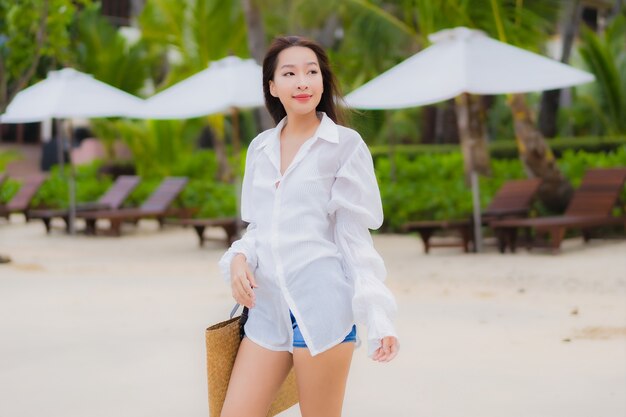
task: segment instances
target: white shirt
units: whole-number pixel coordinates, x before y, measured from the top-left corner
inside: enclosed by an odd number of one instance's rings
[[[383,260],[374,248],[369,229],[379,229],[383,220],[382,206],[371,155],[365,143],[356,131],[336,124],[322,112],[322,120],[314,135],[303,143],[284,175],[280,174],[280,133],[286,122],[286,117],[274,128],[261,133],[251,142],[247,153],[241,200],[241,218],[250,224],[243,237],[232,245],[219,262],[224,279],[230,282],[230,263],[237,253],[244,254],[257,282],[255,306],[250,311],[244,332],[252,341],[271,350],[292,352],[293,333],[289,311],[294,315],[312,356],[341,343],[355,322],[366,326],[368,335],[368,355],[372,356],[384,336],[397,336],[391,321],[397,309],[394,297],[384,283],[386,272]]]

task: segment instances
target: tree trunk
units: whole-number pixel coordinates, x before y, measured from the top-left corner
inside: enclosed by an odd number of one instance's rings
[[[261,14],[256,0],[242,0],[242,4],[243,8],[247,31],[247,38],[249,50],[252,56],[259,65],[262,65],[266,47],[265,42],[265,33]],[[266,109],[262,108],[255,111],[255,118],[259,124],[262,130],[271,129],[274,125],[273,121]]]
[[[207,116],[207,120],[212,129],[213,135],[213,146],[218,164],[218,171],[216,175],[218,180],[222,182],[230,182],[234,180],[233,170],[229,163],[225,145],[225,129],[224,125],[225,121],[225,116],[222,114],[215,114]]]
[[[454,99],[450,99],[445,102],[444,106],[438,108],[439,115],[438,120],[437,131],[436,135],[438,139],[438,143],[455,144],[461,143],[460,142],[458,127],[457,122],[456,107]]]
[[[464,161],[465,180],[469,183],[472,170],[482,175],[491,175],[490,157],[488,148],[487,137],[487,131],[485,125],[485,115],[482,108],[482,102],[481,97],[470,95],[465,93],[457,97],[456,102],[456,111],[459,135]]]
[[[545,137],[555,137],[557,133],[557,118],[560,105],[560,97],[561,89],[544,91],[542,97],[539,116],[539,129]],[[569,2],[569,6],[565,13],[561,23],[563,26],[562,38],[563,42],[562,47],[561,62],[568,63],[574,40],[578,32],[579,24],[582,14],[582,8],[580,0],[574,0]]]
[[[556,160],[548,144],[533,122],[530,111],[525,101],[525,96],[521,94],[514,94],[509,98],[508,102],[513,114],[515,132],[519,155],[528,177],[542,178],[543,182],[539,190],[539,197],[545,206],[552,211],[563,211],[567,205],[572,193],[572,188],[570,183],[563,175],[556,164]]]
[[[437,108],[433,105],[423,106],[421,113],[422,125],[420,142],[426,144],[431,144],[435,143],[436,123],[437,112]]]

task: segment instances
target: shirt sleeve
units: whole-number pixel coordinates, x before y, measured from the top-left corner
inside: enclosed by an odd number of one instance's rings
[[[354,281],[355,293],[351,304],[356,322],[367,326],[368,356],[372,355],[381,345],[381,338],[388,336],[397,336],[392,322],[397,310],[396,302],[391,292],[384,283],[387,274],[384,262],[374,247],[369,229],[379,229],[383,220],[383,212],[379,189],[374,172],[372,158],[365,143],[361,142],[358,147],[339,170],[332,188],[328,214],[335,216],[335,241],[343,257],[343,266],[350,279]]]
[[[230,268],[233,257],[240,253],[245,255],[248,265],[253,272],[256,268],[257,264],[256,243],[256,223],[253,215],[252,192],[253,176],[256,156],[255,147],[256,141],[253,141],[250,145],[247,152],[244,176],[242,184],[241,203],[241,217],[243,221],[249,223],[245,233],[242,238],[232,243],[229,249],[221,258],[219,262],[219,267],[223,278],[228,284],[230,281]]]

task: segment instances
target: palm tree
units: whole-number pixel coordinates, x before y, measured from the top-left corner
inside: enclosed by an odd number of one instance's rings
[[[149,74],[149,70],[153,63],[154,58],[146,53],[145,45],[140,42],[130,44],[126,39],[100,12],[101,7],[98,2],[87,6],[81,11],[76,20],[73,29],[73,41],[72,48],[76,51],[73,58],[75,68],[92,75],[97,79],[107,83],[132,94],[139,95]]]
[[[435,3],[429,0],[417,0],[402,2],[399,8],[390,2],[375,2],[364,0],[344,0],[350,3],[359,5],[384,21],[399,34],[416,33],[412,37],[413,44],[424,46],[426,36],[430,33],[446,28],[461,25],[480,29],[502,41],[527,49],[536,50],[542,45],[551,29],[560,5],[559,0],[548,0],[526,4],[522,1],[502,3],[496,0],[443,0]],[[507,101],[514,115],[516,139],[520,158],[529,176],[541,178],[545,181],[539,196],[549,209],[560,210],[565,206],[571,193],[571,186],[556,165],[554,156],[549,146],[537,128],[523,96],[515,95]],[[473,140],[477,142],[479,154],[487,161],[486,150],[486,140],[477,133]],[[481,107],[470,105],[460,111],[468,113],[470,120],[480,118]],[[374,43],[374,39],[368,38],[362,40],[365,45]],[[457,106],[462,106],[465,101],[457,99]],[[440,13],[447,9],[450,13]],[[475,113],[468,112],[473,108]],[[412,32],[406,29],[412,27]]]
[[[246,29],[243,12],[240,2],[235,1],[227,2],[216,0],[194,0],[183,2],[176,2],[165,0],[155,0],[147,2],[138,20],[142,33],[142,38],[154,54],[162,56],[162,65],[153,69],[158,89],[165,88],[189,76],[206,68],[209,62],[231,54],[244,57],[249,56],[246,41]],[[214,146],[218,162],[218,176],[224,181],[233,180],[232,169],[229,164],[225,145],[225,115],[214,115],[206,119],[215,134]]]
[[[560,26],[562,26],[562,48],[560,61],[568,64],[574,40],[577,36],[582,14],[582,7],[581,0],[573,0],[568,2],[562,15]],[[542,133],[546,137],[555,137],[557,133],[557,118],[560,102],[561,90],[549,90],[542,93],[541,104],[539,114],[539,127]]]
[[[597,82],[584,97],[599,121],[605,133],[612,134],[622,134],[626,133],[626,80],[626,57],[624,45],[624,38],[626,34],[626,15],[622,14],[616,16],[608,26],[603,34],[598,35],[585,28],[582,33],[583,42],[580,47],[579,51],[586,65],[595,76]]]
[[[258,2],[254,0],[241,0],[244,12],[247,36],[248,47],[251,55],[260,66],[262,63],[266,48],[266,40],[264,24]],[[255,114],[262,131],[273,127],[273,122],[269,113],[264,109],[258,109]]]

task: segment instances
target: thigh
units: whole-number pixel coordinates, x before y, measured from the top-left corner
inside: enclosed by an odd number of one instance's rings
[[[351,342],[347,342],[338,345],[314,357],[310,355],[308,348],[294,348],[293,358],[300,403],[300,407],[303,417],[339,417],[341,414],[347,379],[355,344]]]
[[[243,416],[256,417],[266,417],[268,411],[271,404],[292,366],[293,362],[291,353],[273,351],[260,346],[246,337],[242,341],[236,358],[221,415],[223,417],[239,417]]]

